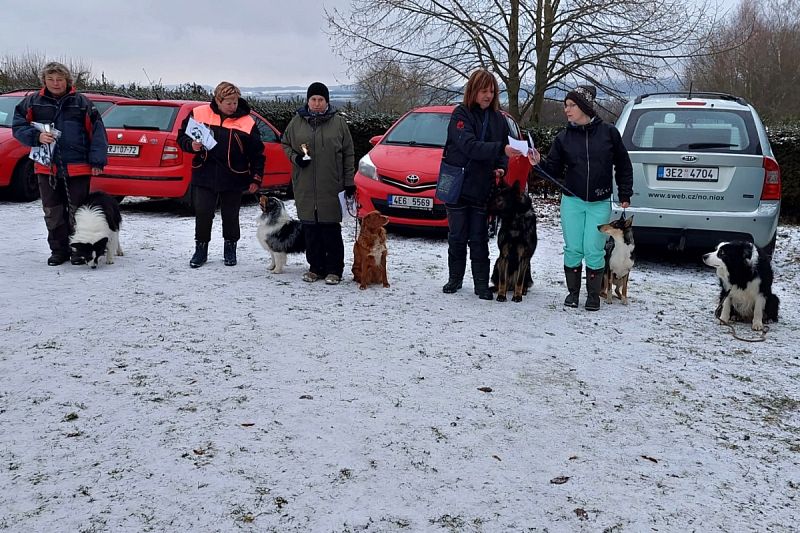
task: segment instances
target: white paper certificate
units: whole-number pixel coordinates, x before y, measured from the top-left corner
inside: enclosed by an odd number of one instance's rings
[[[204,124],[195,120],[193,117],[190,117],[187,124],[186,130],[186,134],[194,140],[201,143],[207,150],[213,149],[217,144],[210,129]]]
[[[513,138],[509,136],[508,139],[508,144],[513,148],[520,152],[524,155],[527,155],[529,149],[528,144],[525,140],[518,140]]]

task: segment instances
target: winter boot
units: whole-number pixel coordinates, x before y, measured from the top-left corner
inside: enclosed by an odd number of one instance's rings
[[[455,258],[449,255],[448,260],[449,278],[447,283],[443,286],[442,291],[447,294],[451,294],[457,292],[462,287],[463,279],[466,267],[466,258]]]
[[[197,268],[203,265],[207,260],[208,244],[210,243],[206,242],[196,241],[196,248],[194,254],[190,260],[190,268]]]
[[[229,266],[233,266],[237,264],[236,250],[237,246],[237,241],[225,240],[224,243],[224,265]]]
[[[575,267],[570,267],[564,266],[565,277],[568,294],[564,301],[564,306],[573,308],[577,308],[579,304],[579,294],[581,285],[582,269],[582,265],[580,264]]]
[[[491,300],[494,298],[493,294],[488,285],[489,281],[489,273],[490,265],[488,261],[482,262],[472,261],[471,265],[474,285],[474,292],[481,300]]]
[[[586,271],[587,277],[586,285],[587,287],[587,297],[585,305],[585,309],[589,311],[596,311],[600,309],[600,293],[602,286],[602,280],[604,273],[604,269],[593,270],[587,267]]]

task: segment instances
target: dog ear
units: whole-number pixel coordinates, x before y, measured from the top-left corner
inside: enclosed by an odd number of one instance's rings
[[[632,225],[634,216],[631,216],[630,218],[625,221],[625,228],[630,228]]]

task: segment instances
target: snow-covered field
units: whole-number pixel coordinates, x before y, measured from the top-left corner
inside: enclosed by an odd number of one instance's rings
[[[389,287],[359,291],[349,275],[354,227],[346,227],[346,277],[341,286],[303,283],[304,258],[292,255],[286,274],[267,274],[267,256],[254,239],[257,205],[243,206],[239,266],[223,267],[220,219],[216,219],[209,264],[194,271],[187,266],[193,246],[193,219],[140,202],[123,203],[123,258],[95,270],[67,265],[50,267],[40,204],[0,204],[0,530],[16,532],[166,531],[385,532],[627,532],[796,531],[800,520],[800,325],[797,294],[800,281],[800,230],[781,227],[774,267],[782,317],[759,344],[737,340],[711,314],[718,290],[714,271],[695,262],[640,260],[631,278],[631,305],[604,305],[598,313],[562,309],[564,292],[558,221],[553,206],[540,205],[539,247],[534,258],[534,287],[522,303],[481,302],[472,293],[470,279],[456,296],[440,293],[446,277],[446,241],[390,234]],[[736,324],[737,336],[758,339],[745,324]]]

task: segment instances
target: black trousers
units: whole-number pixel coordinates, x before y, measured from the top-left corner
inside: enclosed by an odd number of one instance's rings
[[[306,246],[306,257],[310,267],[310,271],[322,277],[332,273],[342,278],[344,267],[344,247],[340,223],[311,223],[303,222],[303,229]]]
[[[471,261],[478,263],[489,263],[488,232],[488,219],[486,207],[460,203],[458,204],[446,204],[448,224],[448,254],[455,260],[466,261],[467,247],[469,247]]]
[[[55,189],[50,186],[50,176],[45,174],[37,174],[38,184],[41,197],[45,223],[48,231],[48,242],[51,252],[59,253],[65,255],[70,255],[69,237],[73,230],[70,224],[69,209],[67,198],[67,190],[63,179],[57,179]],[[67,181],[72,212],[85,201],[89,193],[91,176],[85,175],[81,176],[68,176]]]
[[[211,234],[217,203],[219,200],[222,221],[223,239],[237,242],[240,237],[239,213],[242,199],[242,191],[228,191],[216,192],[210,188],[195,186],[194,198],[195,218],[195,239],[199,242],[210,242]]]

